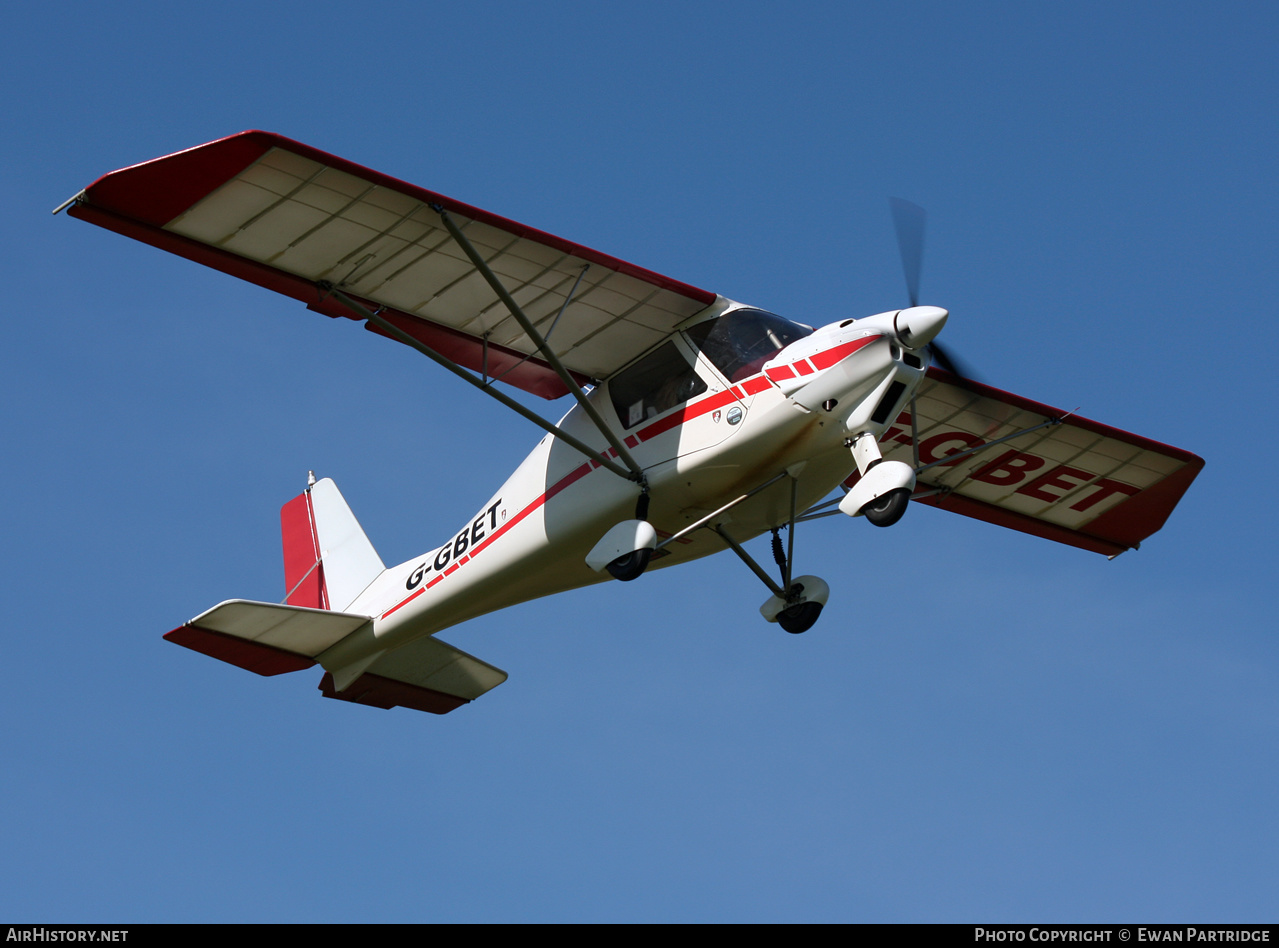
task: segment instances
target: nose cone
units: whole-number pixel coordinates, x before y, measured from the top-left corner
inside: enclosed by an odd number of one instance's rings
[[[933,339],[943,328],[948,318],[948,311],[942,308],[933,306],[917,306],[901,310],[895,317],[894,326],[898,338],[905,347],[913,349],[921,348]]]

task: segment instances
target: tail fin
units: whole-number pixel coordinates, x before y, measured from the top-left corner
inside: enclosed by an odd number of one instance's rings
[[[285,601],[289,605],[344,611],[385,568],[383,563],[332,480],[326,478],[312,485],[302,494],[285,504],[280,510],[287,595]]]

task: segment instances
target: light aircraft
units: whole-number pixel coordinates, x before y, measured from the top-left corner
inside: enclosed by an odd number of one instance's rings
[[[166,634],[168,640],[266,676],[322,665],[322,694],[370,706],[446,713],[502,683],[506,673],[437,639],[436,632],[497,609],[609,579],[633,581],[644,572],[731,549],[768,589],[762,618],[794,634],[815,623],[831,591],[818,576],[792,574],[796,524],[837,513],[890,527],[915,501],[1114,557],[1158,531],[1204,464],[1197,456],[963,378],[935,340],[949,313],[917,301],[922,215],[914,205],[894,204],[910,305],[899,310],[812,327],[733,301],[365,168],[278,135],[249,131],[104,175],[58,210],[292,297],[319,314],[364,321],[366,328],[412,347],[548,433],[513,474],[436,549],[386,568],[331,479],[315,479],[280,511],[287,592],[282,603],[227,600]],[[501,391],[498,382],[550,399],[570,394],[576,404],[553,424]],[[742,542],[771,531],[776,574],[745,552]]]

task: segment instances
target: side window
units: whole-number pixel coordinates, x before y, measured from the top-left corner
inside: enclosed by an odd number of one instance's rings
[[[621,372],[609,381],[609,391],[615,410],[624,427],[629,429],[705,391],[708,387],[672,342],[667,342],[652,353]]]

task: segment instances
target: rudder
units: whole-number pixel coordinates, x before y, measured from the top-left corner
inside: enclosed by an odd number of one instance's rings
[[[326,478],[310,485],[308,489],[281,507],[281,526],[287,594],[285,604],[320,609],[345,610],[385,568],[383,563],[332,480]]]

